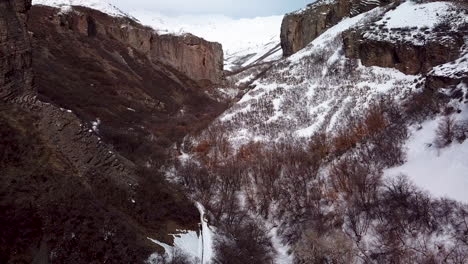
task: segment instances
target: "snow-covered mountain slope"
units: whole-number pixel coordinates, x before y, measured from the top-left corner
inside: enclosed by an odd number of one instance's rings
[[[443,41],[438,34],[431,33],[436,27],[448,22],[450,25],[444,30],[457,29],[460,25],[468,23],[468,16],[462,12],[457,12],[452,4],[447,4],[447,2],[432,2],[420,4],[410,1],[403,3],[394,10],[389,11],[379,20],[375,22],[372,26],[375,30],[366,33],[365,38],[396,43],[406,42],[421,46],[432,40]],[[406,30],[408,34],[399,34],[400,30]]]
[[[218,122],[228,130],[233,141],[237,144],[243,144],[252,140],[259,141],[272,141],[290,136],[295,137],[309,137],[320,129],[333,130],[341,118],[351,112],[360,112],[372,101],[386,94],[390,94],[395,97],[400,97],[414,89],[419,76],[407,76],[393,69],[386,69],[375,67],[366,67],[356,64],[345,58],[340,33],[365,22],[371,17],[380,15],[384,10],[380,8],[353,18],[345,19],[315,40],[306,48],[287,59],[277,63],[271,71],[263,78],[255,82],[256,88],[247,93],[242,99],[222,116]]]
[[[239,223],[251,218],[260,228],[276,227],[275,232],[268,234],[269,247],[259,235],[256,241],[263,246],[265,260],[256,263],[315,263],[325,259],[335,263],[420,263],[433,262],[464,263],[468,259],[466,239],[468,210],[466,193],[467,181],[468,92],[467,87],[466,50],[468,46],[468,5],[455,1],[394,1],[351,18],[345,18],[316,38],[302,50],[275,63],[255,81],[244,87],[247,92],[203,132],[186,139],[183,157],[171,176],[189,185],[215,215],[213,219],[236,247],[241,247],[242,233],[230,230],[229,224],[240,218]],[[199,177],[209,177],[210,184],[196,182]]]
[[[271,70],[262,78],[253,83],[254,88],[219,118],[213,126],[229,135],[229,140],[237,147],[250,142],[276,142],[289,138],[307,138],[321,131],[333,133],[341,128],[348,116],[357,116],[366,111],[370,105],[384,98],[402,104],[411,104],[412,95],[423,92],[428,76],[437,75],[460,78],[467,75],[464,51],[468,45],[468,38],[464,38],[465,44],[461,49],[459,59],[435,67],[427,72],[414,75],[405,74],[396,69],[362,65],[359,60],[350,59],[345,56],[342,33],[346,31],[366,27],[364,38],[380,41],[379,43],[398,43],[406,45],[425,45],[429,40],[442,42],[451,40],[450,32],[462,32],[459,28],[466,27],[468,23],[468,16],[452,3],[443,1],[426,3],[408,1],[395,8],[381,7],[352,18],[346,18],[317,38],[304,49],[290,57],[275,64]],[[466,165],[455,161],[451,166],[449,184],[427,186],[428,182],[437,183],[441,178],[425,179],[427,170],[414,170],[423,157],[434,159],[433,165],[444,171],[443,164],[451,158],[451,154],[445,154],[439,159],[434,150],[426,150],[420,145],[416,151],[412,146],[421,142],[409,142],[408,157],[409,166],[393,171],[406,172],[415,177],[416,182],[427,181],[421,185],[432,190],[434,194],[443,195],[468,202],[468,196],[459,191],[449,191],[452,186],[466,186]],[[463,153],[467,148],[466,144],[441,153],[453,152]],[[448,23],[452,26],[441,33],[439,27]],[[425,132],[434,135],[433,129]],[[415,132],[416,138],[420,139],[419,132]],[[375,26],[386,30],[374,30]],[[432,172],[438,172],[433,167]]]
[[[393,11],[386,12],[385,8],[378,8],[355,17],[345,19],[327,31],[301,51],[286,59],[274,65],[273,69],[263,78],[255,82],[256,88],[248,93],[219,119],[219,124],[225,126],[230,133],[234,142],[243,143],[253,140],[272,141],[289,136],[300,137],[308,137],[320,129],[331,131],[336,128],[342,118],[349,114],[361,112],[372,102],[381,97],[390,96],[396,100],[401,102],[411,94],[421,90],[419,84],[424,82],[425,75],[407,75],[395,69],[376,67],[366,67],[355,61],[345,57],[342,39],[342,32],[378,21],[385,13],[384,20],[389,21],[387,17],[403,16],[408,17],[417,17],[421,10],[425,12],[439,12],[447,9],[453,5],[445,1],[419,5],[408,1]],[[453,63],[446,64],[460,69],[465,67],[463,63]],[[434,24],[438,24],[446,22],[441,16]],[[398,34],[390,34],[394,41]],[[448,12],[444,12],[446,18],[450,17]],[[431,34],[428,36],[441,36],[438,34]],[[408,25],[413,26],[412,19]],[[399,22],[401,27],[404,20]],[[468,20],[464,20],[465,26]]]
[[[217,15],[169,17],[159,13],[144,11],[133,11],[130,13],[144,24],[152,27],[157,30],[160,34],[177,34],[190,33],[210,41],[218,42],[222,44],[225,55],[225,69],[230,70],[251,65],[255,63],[276,60],[282,57],[282,51],[280,47],[280,27],[283,16],[278,16],[235,19],[224,16]]]
[[[468,194],[466,191],[468,184],[468,164],[467,160],[468,154],[468,141],[461,143],[455,142],[446,148],[439,149],[433,144],[436,137],[438,124],[442,121],[442,117],[435,118],[437,119],[427,121],[412,129],[412,134],[406,145],[407,151],[407,160],[404,165],[386,170],[386,175],[390,177],[395,177],[401,174],[410,175],[412,180],[419,186],[438,197],[447,197],[468,203]],[[468,109],[465,105],[463,115],[457,117],[463,121],[468,120]]]
[[[112,16],[124,17],[128,17],[129,15],[114,5],[112,5],[109,1],[103,0],[33,0],[32,3],[34,5],[43,5],[55,7],[60,8],[65,11],[69,10],[73,6],[81,6],[101,11],[102,12],[108,14]]]

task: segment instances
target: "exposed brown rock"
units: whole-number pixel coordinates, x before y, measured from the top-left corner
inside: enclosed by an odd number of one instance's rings
[[[372,9],[378,6],[385,5],[399,0],[381,0],[372,2],[360,0],[339,0],[333,1],[327,0],[323,0],[309,5],[305,10],[289,14],[284,17],[281,28],[281,43],[284,55],[289,56],[295,53],[306,46],[321,34],[331,27],[335,25],[345,17],[352,17]]]
[[[84,33],[88,29],[78,30],[74,24],[67,22],[57,23],[60,19],[71,18],[76,16],[58,17],[54,8],[34,6],[31,12],[30,25],[29,29],[34,33],[34,71],[36,75],[36,81],[40,96],[45,100],[59,105],[64,108],[70,109],[89,125],[98,118],[102,121],[99,135],[132,161],[142,165],[154,165],[162,161],[160,155],[163,149],[180,140],[189,132],[205,124],[224,109],[224,105],[213,100],[206,96],[204,88],[177,70],[158,61],[152,61],[145,52],[128,46],[127,40],[131,40],[136,46],[140,35],[148,33],[143,30],[136,30],[123,41],[114,34],[99,34],[91,37]],[[111,22],[115,19],[91,9],[81,9],[80,14],[84,17],[101,17],[95,20]],[[110,24],[110,29],[119,28]],[[105,28],[96,27],[100,30]]]
[[[343,33],[343,40],[346,57],[360,59],[363,65],[368,66],[375,66],[393,68],[397,69],[406,74],[413,74],[427,73],[435,66],[449,62],[454,60],[460,56],[460,48],[464,45],[463,34],[453,34],[448,32],[443,36],[437,39],[427,41],[424,45],[416,45],[412,43],[402,41],[394,42],[368,39],[364,37],[364,32],[360,30],[354,30]]]
[[[150,57],[157,59],[164,63],[172,66],[188,76],[194,76],[196,81],[209,81],[215,84],[220,83],[223,77],[223,53],[222,46],[218,43],[209,42],[190,34],[186,34],[181,36],[165,35],[154,35],[151,44]]]
[[[217,84],[222,82],[223,76],[223,53],[221,44],[207,41],[203,39],[190,34],[180,35],[158,35],[153,29],[143,26],[129,18],[112,17],[95,10],[82,7],[74,7],[73,10],[67,13],[60,13],[58,9],[55,9],[55,13],[51,13],[49,18],[64,30],[73,30],[89,37],[106,38],[114,38],[139,51],[146,55],[152,62],[161,62],[174,68],[197,82]]]
[[[30,6],[30,1],[0,1],[0,78],[0,99],[7,98],[11,98],[16,95],[32,90],[31,54],[29,36],[25,29],[26,13]]]

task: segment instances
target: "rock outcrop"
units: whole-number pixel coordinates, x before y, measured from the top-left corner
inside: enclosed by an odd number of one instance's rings
[[[345,17],[352,17],[372,9],[378,6],[386,5],[397,0],[377,0],[373,1],[355,0],[321,0],[311,4],[303,10],[288,14],[284,17],[281,28],[281,45],[285,56],[289,56],[300,50],[328,29],[336,24]]]
[[[190,34],[186,34],[181,36],[167,35],[153,35],[151,43],[150,57],[159,60],[164,63],[170,65],[188,76],[198,81],[209,81],[215,84],[219,84],[223,77],[223,53],[222,46],[218,43],[209,42],[205,40]]]
[[[358,30],[345,32],[343,36],[344,47],[346,56],[350,58],[360,59],[363,65],[368,66],[375,66],[391,68],[395,68],[404,73],[413,75],[428,72],[435,66],[452,61],[460,57],[460,49],[464,44],[463,36],[460,34],[450,35],[449,33],[440,35],[440,39],[429,40],[423,45],[416,45],[410,42],[393,42],[382,40],[369,39],[364,37],[365,31]]]
[[[221,44],[207,41],[203,39],[190,34],[180,35],[159,35],[153,29],[141,25],[130,18],[122,17],[113,17],[95,10],[90,9],[83,7],[76,6],[66,12],[62,12],[58,9],[54,9],[55,13],[49,13],[49,19],[55,23],[60,30],[73,30],[89,37],[100,38],[114,38],[143,53],[154,62],[161,62],[172,67],[194,80],[203,84],[207,83],[218,84],[223,80],[223,52]]]
[[[0,57],[1,61],[0,68],[0,99],[11,98],[22,93],[32,90],[31,52],[29,37],[27,31],[25,30],[26,14],[31,5],[30,1],[0,1],[0,8],[1,12],[0,21]]]
[[[406,27],[394,22],[403,20],[394,14],[413,9],[421,13],[426,12],[435,12],[430,9],[434,7],[430,2],[417,5],[410,1],[400,5],[388,6],[386,12],[380,15],[376,15],[366,23],[341,34],[345,54],[348,58],[359,59],[364,66],[376,66],[396,69],[406,74],[411,75],[421,74],[427,76],[434,67],[448,63],[453,62],[451,67],[445,67],[444,72],[464,62],[460,61],[454,62],[462,56],[462,52],[466,47],[466,36],[468,32],[468,23],[466,19],[468,12],[466,7],[456,2],[444,2],[440,11],[440,15],[436,13],[430,24],[422,25],[413,22]]]

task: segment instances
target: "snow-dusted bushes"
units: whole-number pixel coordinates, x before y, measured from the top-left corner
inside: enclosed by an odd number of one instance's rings
[[[320,234],[312,230],[306,230],[303,234],[300,240],[294,248],[296,258],[295,262],[298,264],[312,264],[333,263],[340,264],[353,263],[356,259],[357,253],[353,241],[344,233],[340,230],[335,230],[329,231],[323,234]]]
[[[452,117],[448,115],[443,118],[439,123],[436,132],[436,136],[435,143],[436,147],[441,148],[443,148],[449,145],[453,142],[455,138],[456,122]]]
[[[438,200],[431,199],[428,194],[421,191],[411,183],[406,177],[402,176],[398,178],[386,181],[380,193],[378,206],[373,209],[374,213],[372,217],[374,233],[371,241],[367,244],[365,260],[370,262],[385,263],[391,262],[404,263],[465,263],[468,259],[468,254],[465,253],[468,248],[466,235],[468,231],[467,219],[467,207],[452,201],[442,199]],[[465,234],[462,239],[458,234]]]
[[[440,120],[436,132],[436,138],[434,143],[437,148],[443,148],[448,146],[456,140],[457,142],[461,143],[465,141],[468,133],[468,123],[460,121],[455,120],[452,116],[448,115]]]
[[[190,257],[179,249],[175,248],[169,253],[171,254],[165,254],[161,256],[157,256],[155,255],[148,260],[148,264],[193,264],[194,262]]]
[[[407,117],[408,111],[385,99],[373,105],[364,113],[350,114],[339,126],[335,133],[320,132],[307,139],[286,137],[274,143],[251,142],[235,148],[229,145],[223,147],[225,123],[214,126],[200,137],[191,149],[196,162],[185,162],[177,172],[197,195],[197,200],[203,200],[211,214],[211,223],[218,227],[221,236],[217,244],[218,260],[231,259],[247,248],[258,253],[258,263],[272,258],[275,252],[266,242],[268,238],[264,222],[274,223],[283,241],[293,249],[297,263],[311,263],[322,260],[338,263],[343,260],[373,263],[392,262],[411,263],[443,258],[464,259],[464,249],[468,249],[463,236],[450,238],[451,247],[440,250],[436,247],[445,234],[452,235],[467,232],[467,227],[461,219],[466,218],[466,207],[445,201],[434,200],[403,178],[391,181],[382,179],[382,169],[401,164],[405,158],[402,147],[408,136],[406,123],[414,120]],[[245,241],[245,228],[256,231],[258,240]],[[207,184],[198,184],[198,177],[206,177]],[[444,219],[441,212],[450,212],[450,216]],[[341,245],[339,249],[334,247],[337,243]]]
[[[246,220],[240,217],[238,221],[228,226],[224,226],[223,231],[215,242],[215,257],[213,261],[214,264],[233,264],[256,263],[272,263],[274,255],[274,251],[271,244],[271,241],[267,235],[267,231],[263,229],[261,225],[251,220]]]

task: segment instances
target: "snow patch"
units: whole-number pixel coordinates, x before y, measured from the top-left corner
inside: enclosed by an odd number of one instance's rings
[[[386,170],[384,176],[391,177],[395,177],[402,174],[407,175],[418,186],[428,191],[433,195],[440,197],[448,197],[459,201],[468,202],[468,193],[466,190],[468,186],[468,164],[467,160],[468,154],[468,140],[460,144],[456,141],[447,147],[442,149],[437,149],[433,143],[436,137],[436,131],[439,123],[442,117],[436,119],[424,122],[421,129],[413,128],[412,135],[406,144],[407,152],[407,161],[404,165]]]
[[[98,128],[101,123],[101,121],[98,117],[97,120],[92,122],[92,130],[96,133],[100,132],[99,131],[99,128]]]
[[[205,215],[205,208],[197,201],[196,206],[200,213],[201,229],[200,234],[195,231],[191,231],[177,230],[181,233],[173,234],[174,240],[174,247],[154,239],[148,237],[149,240],[164,248],[165,252],[170,259],[172,259],[172,253],[174,249],[180,250],[191,258],[196,263],[209,264],[214,256],[213,243],[214,232],[208,225]],[[157,254],[153,254],[148,260],[149,263],[154,263],[157,258]]]
[[[60,8],[62,13],[67,13],[72,10],[72,6],[80,6],[89,8],[97,10],[112,16],[119,17],[128,17],[128,14],[127,14],[112,4],[105,0],[33,0],[32,3],[34,5],[42,5]]]

